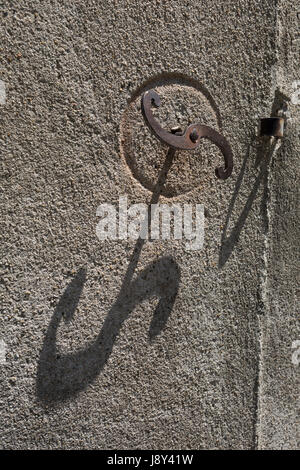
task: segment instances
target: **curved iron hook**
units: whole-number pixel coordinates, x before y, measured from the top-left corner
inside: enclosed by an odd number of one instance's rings
[[[219,147],[224,157],[225,163],[225,168],[220,167],[216,168],[216,176],[221,179],[225,180],[231,175],[233,167],[232,151],[230,145],[224,136],[223,136],[209,126],[198,124],[192,124],[188,126],[184,133],[178,133],[180,132],[172,133],[162,128],[154,116],[151,109],[152,105],[159,107],[161,102],[159,95],[152,89],[143,94],[141,102],[142,111],[146,124],[159,140],[171,147],[176,149],[193,150],[199,146],[201,138],[207,138]]]

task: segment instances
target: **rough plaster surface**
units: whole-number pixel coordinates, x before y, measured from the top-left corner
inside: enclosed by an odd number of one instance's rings
[[[1,80],[5,81],[6,103],[1,105],[1,138],[2,295],[1,334],[2,345],[0,421],[2,449],[114,449],[202,449],[297,448],[298,370],[291,360],[291,342],[299,338],[299,326],[296,322],[296,201],[295,172],[299,150],[299,106],[293,105],[285,139],[280,144],[256,138],[258,118],[270,115],[278,89],[290,98],[293,81],[299,79],[297,64],[297,11],[292,2],[258,1],[155,1],[3,2],[1,13]],[[149,203],[160,195],[159,201],[205,205],[205,244],[201,251],[186,251],[184,241],[99,241],[96,236],[96,209],[102,202],[118,203],[119,196],[127,193],[130,203]],[[166,152],[143,125],[139,111],[140,93],[154,84],[165,99],[158,118],[168,126],[183,124],[196,117],[222,132],[232,144],[235,167],[231,178],[224,182],[215,179],[214,169],[223,160],[218,149],[205,141],[194,157],[178,151],[162,186],[157,184]]]

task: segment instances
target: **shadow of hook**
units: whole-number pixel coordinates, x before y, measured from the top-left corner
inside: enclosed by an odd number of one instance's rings
[[[109,311],[99,334],[95,341],[75,353],[60,355],[57,350],[56,341],[57,331],[62,318],[67,314],[67,321],[71,318],[76,308],[85,279],[85,271],[81,269],[65,291],[56,308],[48,328],[39,360],[37,378],[37,398],[44,403],[53,403],[68,399],[87,387],[95,379],[106,363],[112,351],[114,343],[123,323],[134,309],[136,305],[149,298],[155,296],[159,297],[159,301],[155,309],[149,330],[149,339],[153,340],[165,326],[178,292],[180,276],[180,269],[176,262],[170,257],[162,257],[149,265],[128,285],[124,284],[118,297]],[[66,304],[70,301],[68,311],[65,310]]]

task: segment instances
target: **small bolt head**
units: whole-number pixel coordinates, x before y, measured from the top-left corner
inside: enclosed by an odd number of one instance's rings
[[[191,133],[189,137],[190,137],[190,140],[194,143],[198,140],[199,136],[199,135],[196,129],[194,129]]]

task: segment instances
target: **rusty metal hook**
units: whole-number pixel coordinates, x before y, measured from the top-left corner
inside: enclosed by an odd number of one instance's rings
[[[141,104],[142,112],[147,125],[157,138],[170,147],[177,149],[190,150],[194,150],[199,146],[201,138],[207,138],[219,147],[224,157],[225,163],[225,168],[220,167],[216,168],[216,176],[221,179],[225,180],[231,175],[233,167],[233,161],[231,148],[229,143],[224,137],[209,126],[197,124],[190,124],[184,132],[170,132],[162,128],[157,120],[155,119],[151,109],[152,105],[159,107],[161,102],[159,95],[152,89],[143,94]]]

